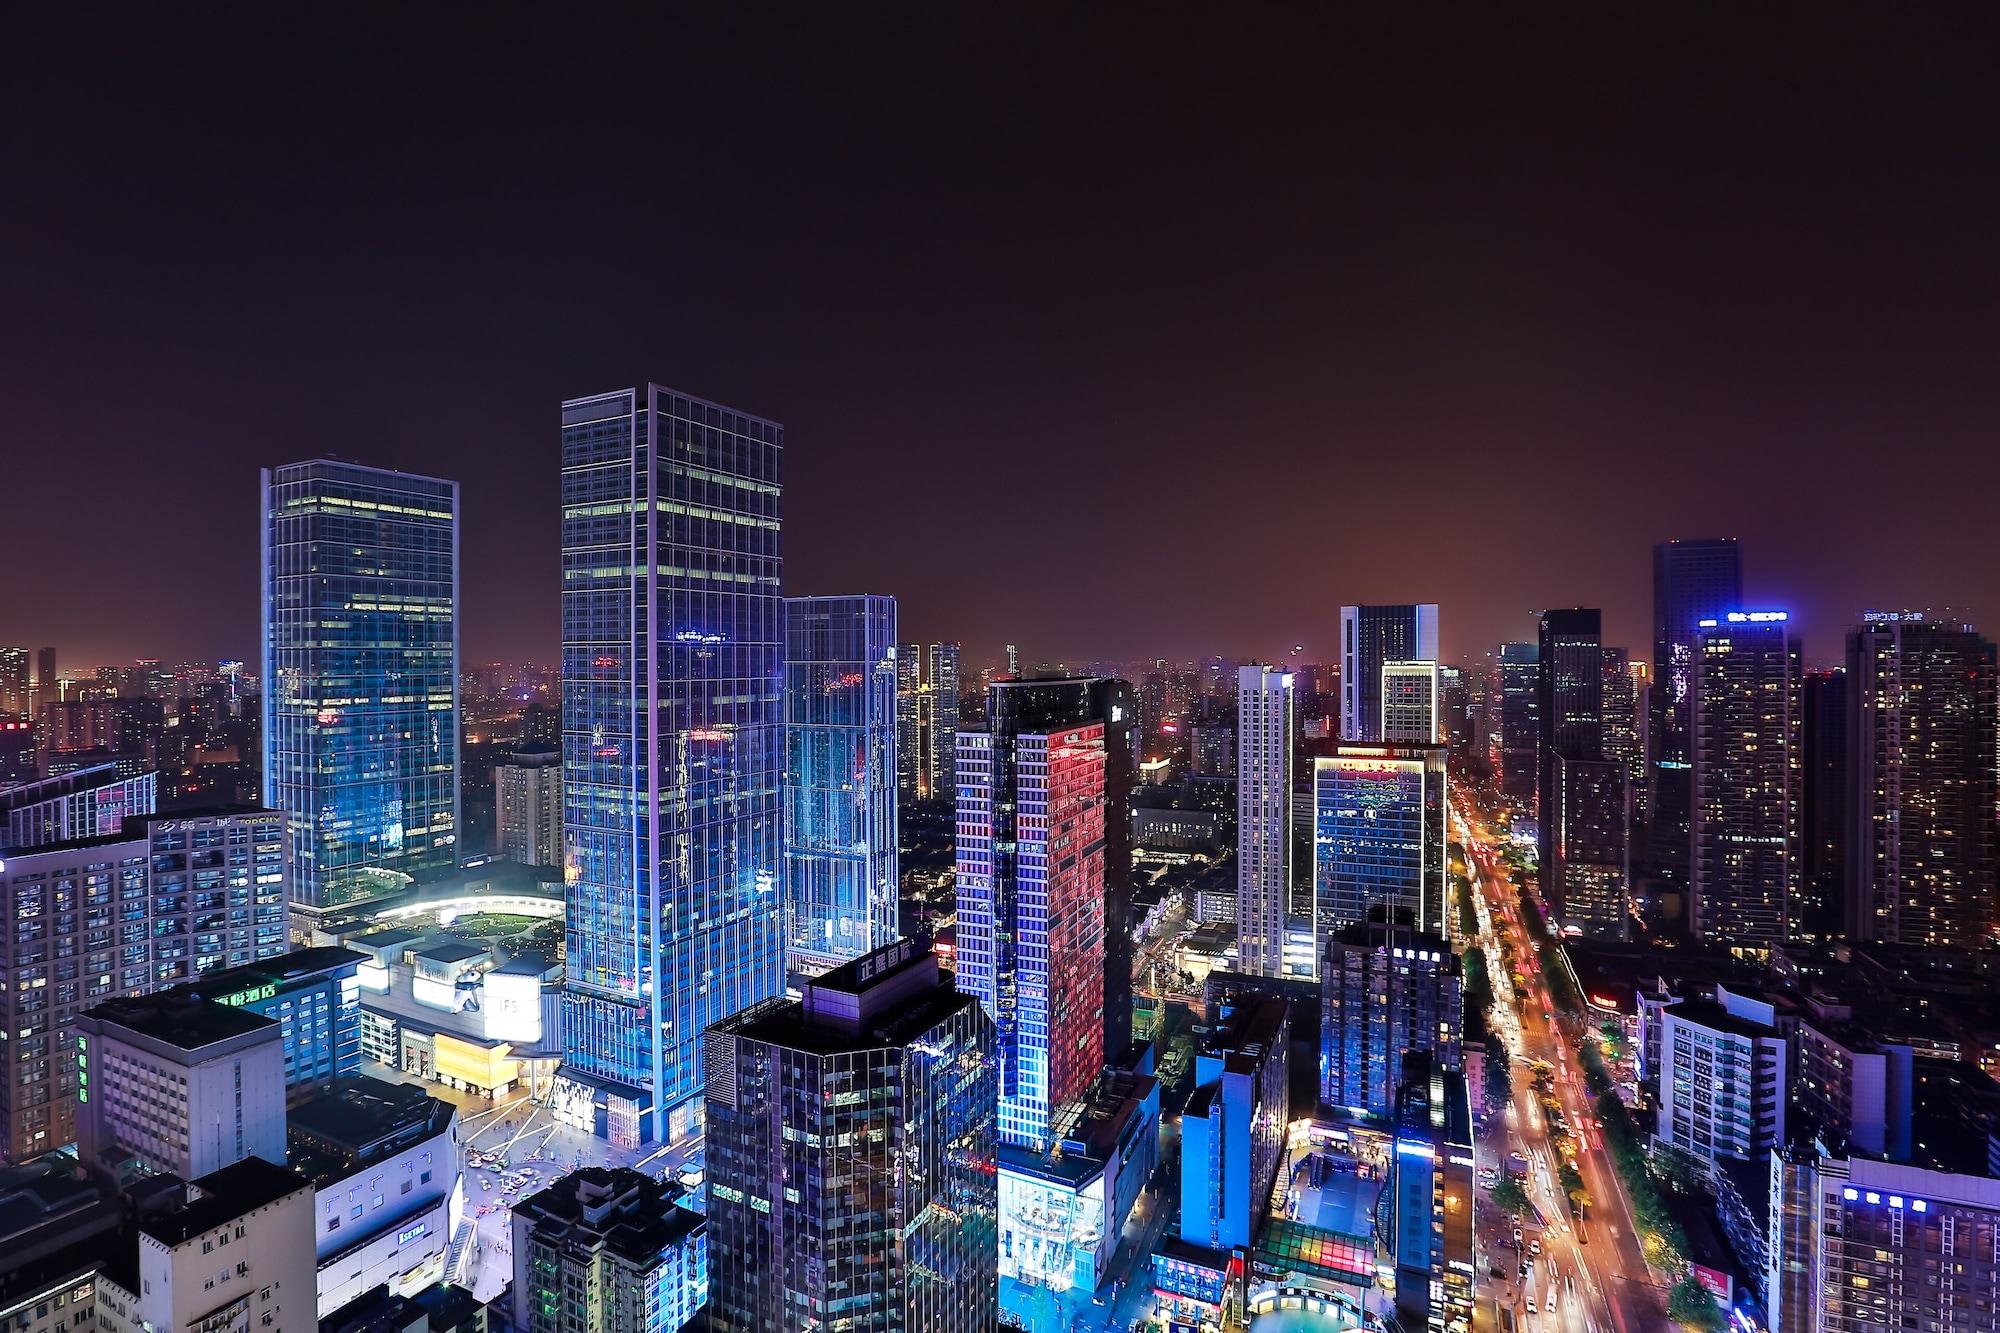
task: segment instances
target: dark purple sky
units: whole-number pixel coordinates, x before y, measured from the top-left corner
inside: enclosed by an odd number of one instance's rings
[[[9,521],[0,566],[0,642],[57,643],[69,665],[134,656],[255,656],[257,467],[326,452],[464,482],[465,657],[555,656],[557,400],[653,378],[787,423],[789,590],[897,594],[907,637],[961,637],[977,660],[1012,638],[1029,658],[1330,650],[1341,601],[1437,599],[1453,656],[1528,632],[1532,606],[1604,605],[1613,641],[1646,641],[1650,542],[1665,534],[1742,536],[1753,599],[1797,609],[1818,656],[1862,605],[1956,605],[2000,631],[1992,515],[2000,473],[2000,113],[1990,8],[1682,12],[1469,10],[1404,18],[1370,5],[1322,26],[1204,6],[1167,21],[1051,7],[1010,16],[750,5],[643,28],[492,18],[464,8],[409,6],[305,22],[291,6],[236,9],[213,27],[189,10],[52,6],[15,9],[0,36],[0,479]]]

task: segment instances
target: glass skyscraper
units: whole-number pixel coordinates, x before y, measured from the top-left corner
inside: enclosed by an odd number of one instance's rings
[[[1314,774],[1315,913],[1317,939],[1328,940],[1343,926],[1367,920],[1371,909],[1380,906],[1393,915],[1402,912],[1418,930],[1441,936],[1447,934],[1444,913],[1445,863],[1446,746],[1340,744],[1333,755],[1316,758]]]
[[[455,865],[459,827],[458,640],[458,487],[456,482],[319,459],[262,472],[263,804],[286,814],[294,861],[294,906],[315,913],[395,892],[405,875]]]
[[[1382,741],[1381,674],[1385,662],[1441,661],[1438,638],[1439,609],[1437,604],[1342,606],[1340,616],[1340,641],[1341,739],[1352,741]]]
[[[623,1143],[691,1131],[701,1083],[701,1033],[708,1025],[783,991],[785,951],[781,876],[783,753],[782,426],[654,385],[564,402],[561,411],[563,749],[567,899],[564,1071],[554,1093],[559,1117]]]
[[[898,938],[897,733],[896,609],[894,599],[878,595],[787,598],[785,840],[787,946],[793,972],[812,976]]]
[[[911,1333],[987,1333],[999,1324],[998,1172],[994,1025],[973,998],[956,990],[933,956],[903,939],[806,982],[799,1001],[776,998],[716,1025],[706,1036],[706,1167],[708,1183],[709,1328],[744,1333],[799,1329],[907,1330]]]
[[[1082,1095],[1103,1070],[1106,942],[1107,723],[1091,719],[1094,680],[996,681],[989,693],[989,731],[960,733],[957,760],[957,984],[980,1000],[998,1029],[1000,1072],[1000,1134],[1002,1143],[1039,1149],[1046,1146],[1053,1112]]]
[[[1659,875],[1676,886],[1686,886],[1689,853],[1692,768],[1690,741],[1694,641],[1700,620],[1718,618],[1742,606],[1742,554],[1736,538],[1662,541],[1654,549],[1653,670],[1648,738],[1650,847]]]

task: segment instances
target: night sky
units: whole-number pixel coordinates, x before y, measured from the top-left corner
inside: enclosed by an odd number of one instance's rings
[[[1991,520],[2000,472],[2000,124],[1991,7],[1684,11],[1431,9],[1405,17],[1371,5],[1310,28],[1277,11],[1200,6],[1168,19],[1041,5],[979,17],[911,8],[732,6],[645,27],[498,19],[455,5],[328,11],[16,6],[0,22],[0,483],[0,643],[58,644],[68,668],[144,655],[255,658],[257,467],[326,454],[462,480],[465,660],[557,656],[557,401],[653,379],[787,424],[787,591],[896,594],[906,638],[960,637],[977,663],[1013,639],[1029,660],[1211,653],[1329,658],[1341,601],[1439,600],[1449,656],[1532,634],[1531,607],[1603,605],[1609,642],[1649,640],[1650,544],[1663,535],[1742,537],[1752,600],[1794,608],[1819,659],[1861,606],[1954,606],[2000,632],[2000,575]]]

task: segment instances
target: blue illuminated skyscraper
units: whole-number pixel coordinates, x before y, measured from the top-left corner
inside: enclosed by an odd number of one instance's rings
[[[287,814],[294,859],[293,903],[311,913],[393,893],[409,874],[455,865],[459,826],[458,645],[458,488],[456,482],[320,459],[262,471],[263,800]]]
[[[1372,745],[1341,743],[1333,754],[1316,757],[1314,771],[1314,874],[1316,939],[1326,941],[1344,926],[1368,920],[1372,908],[1383,907],[1394,921],[1401,912],[1417,930],[1444,937],[1446,765],[1447,745]]]
[[[787,598],[785,840],[787,947],[793,972],[810,977],[897,939],[898,865],[897,830],[897,673],[895,601],[882,595]]]
[[[554,1095],[559,1118],[624,1143],[691,1130],[700,1091],[702,1029],[782,990],[785,956],[781,888],[785,612],[781,594],[782,426],[654,385],[567,401],[562,407],[563,749],[567,899],[564,1067]]]

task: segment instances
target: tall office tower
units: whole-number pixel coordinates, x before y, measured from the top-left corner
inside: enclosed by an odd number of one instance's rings
[[[563,810],[561,753],[556,750],[520,751],[495,761],[497,852],[501,858],[521,865],[559,867],[565,863],[563,844]]]
[[[513,1327],[520,1333],[572,1333],[581,1323],[598,1333],[672,1333],[699,1321],[710,1288],[707,1220],[684,1200],[679,1188],[641,1171],[623,1167],[586,1166],[560,1177],[513,1205],[511,1216],[514,1280],[512,1286]],[[589,1311],[587,1322],[576,1317],[577,1310]]]
[[[1388,743],[1448,743],[1442,732],[1443,687],[1441,670],[1434,661],[1384,662],[1380,685],[1380,704],[1382,720],[1382,739]]]
[[[1405,920],[1395,921],[1379,911],[1369,920],[1346,925],[1328,940],[1322,962],[1321,1101],[1327,1106],[1382,1120],[1392,1115],[1407,1051],[1432,1051],[1447,1065],[1459,1065],[1463,1027],[1462,977],[1459,959],[1442,936],[1417,930]]]
[[[285,817],[274,811],[251,811],[238,814],[149,818],[144,827],[115,840],[94,837],[5,856],[0,862],[0,900],[10,904],[22,927],[0,934],[0,972],[13,982],[0,990],[0,1066],[17,1073],[0,1083],[0,1160],[17,1162],[75,1142],[77,1067],[73,1027],[80,1011],[107,998],[140,996],[221,969],[272,957],[287,951],[288,864]]]
[[[1638,707],[1638,690],[1626,649],[1606,647],[1602,651],[1602,756],[1624,766],[1634,787],[1642,786],[1644,778],[1644,756]]]
[[[29,716],[33,700],[30,676],[31,651],[25,647],[0,646],[0,717]]]
[[[930,791],[933,800],[954,796],[957,735],[960,728],[960,645],[955,642],[930,644],[928,667],[928,704]]]
[[[1691,688],[1689,751],[1692,764],[1690,915],[1694,936],[1703,941],[1765,951],[1795,939],[1794,916],[1801,886],[1801,659],[1798,639],[1790,635],[1787,612],[1777,611],[1734,612],[1701,621],[1697,628]]]
[[[998,1072],[1002,1067],[993,1024],[974,997],[956,991],[934,957],[904,939],[806,982],[800,1001],[772,999],[707,1031],[706,1166],[708,1181],[710,1328],[750,1333],[783,1328],[894,1329],[973,1333],[998,1327]]]
[[[554,1093],[561,1117],[624,1144],[692,1132],[701,1084],[701,1033],[708,1025],[782,991],[785,960],[782,895],[784,610],[782,596],[782,426],[652,384],[562,404],[564,800],[567,871],[563,1074]]]
[[[1252,1245],[1263,1224],[1284,1148],[1289,1120],[1290,1014],[1286,1000],[1273,996],[1255,995],[1224,1008],[1221,1019],[1197,1053],[1193,1091],[1182,1117],[1180,1238],[1195,1245],[1224,1250]]]
[[[1555,766],[1558,758],[1596,759],[1602,756],[1602,670],[1601,613],[1596,609],[1545,610],[1538,622],[1537,795],[1540,864],[1551,862],[1559,833],[1550,816],[1555,797]],[[1543,893],[1550,894],[1553,887],[1544,882]]]
[[[1804,931],[1812,938],[1827,939],[1844,929],[1846,858],[1845,801],[1848,793],[1846,672],[1842,668],[1806,672],[1802,682],[1802,810],[1801,829],[1805,907]]]
[[[1462,1329],[1471,1327],[1477,1262],[1473,1203],[1474,1157],[1469,1091],[1462,1071],[1420,1053],[1406,1062],[1405,1079],[1398,1095],[1390,1185],[1393,1246],[1396,1260],[1396,1307],[1405,1328]]]
[[[898,796],[901,802],[908,803],[930,793],[922,783],[924,747],[921,683],[921,647],[907,642],[898,648],[896,663],[896,763]]]
[[[1467,673],[1458,667],[1444,666],[1439,668],[1440,712],[1440,739],[1454,746],[1468,746],[1472,744],[1473,697]]]
[[[1624,940],[1631,916],[1629,846],[1631,822],[1629,773],[1621,762],[1611,759],[1581,759],[1558,756],[1552,775],[1550,795],[1543,802],[1543,828],[1553,826],[1557,833],[1541,871],[1542,884],[1559,929],[1597,938]]]
[[[1274,977],[1282,975],[1285,927],[1292,882],[1291,836],[1296,702],[1293,673],[1266,666],[1252,665],[1239,668],[1237,696],[1237,910],[1239,969],[1247,974]]]
[[[1442,657],[1438,637],[1439,609],[1436,604],[1342,606],[1340,614],[1340,738],[1351,741],[1382,741],[1381,669],[1386,662],[1439,661]]]
[[[1653,655],[1649,729],[1649,810],[1651,859],[1664,880],[1685,886],[1688,870],[1691,776],[1689,740],[1694,638],[1701,620],[1718,618],[1742,606],[1741,550],[1735,538],[1662,541],[1654,549]]]
[[[1339,744],[1333,755],[1317,757],[1314,769],[1314,914],[1317,939],[1328,939],[1343,926],[1368,920],[1371,909],[1382,906],[1392,917],[1403,912],[1418,930],[1445,935],[1446,783],[1447,746]]]
[[[1756,1161],[1785,1141],[1790,1044],[1774,1025],[1772,1005],[1718,990],[1725,999],[1697,998],[1666,1006],[1660,1020],[1663,1067],[1659,1077],[1658,1135],[1661,1142],[1709,1161],[1728,1156]]]
[[[827,596],[786,599],[785,908],[789,965],[796,975],[814,975],[897,939],[898,869],[896,764],[896,607],[893,598],[878,596]]]
[[[295,910],[311,915],[392,893],[411,875],[456,865],[459,828],[458,483],[340,462],[315,460],[262,471],[262,552],[263,804],[287,814],[293,850]]]
[[[38,648],[36,656],[36,673],[32,691],[34,710],[38,711],[42,704],[58,700],[62,696],[57,666],[57,651],[53,646]]]
[[[1002,1142],[1035,1149],[1045,1147],[1052,1110],[1082,1096],[1104,1067],[1107,934],[1107,725],[1093,716],[1088,680],[996,681],[989,693],[989,731],[960,733],[957,771],[956,962],[958,987],[979,999],[997,1027],[1000,1078],[1000,1131]]]
[[[1538,645],[1531,643],[1509,643],[1500,645],[1498,666],[1499,684],[1499,736],[1501,785],[1505,795],[1524,805],[1532,805],[1536,796],[1539,741],[1539,676]]]
[[[1984,944],[1993,925],[1996,704],[1996,648],[1967,625],[1935,621],[1917,613],[1877,612],[1847,636],[1848,798],[1847,804],[1848,932],[1855,940],[1976,948]]]

